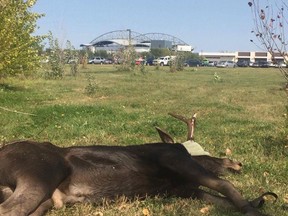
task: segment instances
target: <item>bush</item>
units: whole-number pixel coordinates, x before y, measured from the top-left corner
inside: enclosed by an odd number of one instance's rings
[[[118,52],[117,55],[118,60],[120,60],[120,65],[118,66],[118,70],[123,71],[133,71],[135,69],[135,65],[136,53],[133,47],[129,47],[125,49]]]
[[[89,75],[87,79],[88,83],[88,84],[85,88],[85,94],[89,95],[90,96],[96,93],[96,91],[98,87],[96,83],[95,82],[94,78],[90,76]]]

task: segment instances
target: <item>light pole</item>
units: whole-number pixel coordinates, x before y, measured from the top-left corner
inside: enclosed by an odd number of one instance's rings
[[[128,33],[128,38],[129,46],[131,46],[131,29],[127,29],[127,30],[129,34]]]

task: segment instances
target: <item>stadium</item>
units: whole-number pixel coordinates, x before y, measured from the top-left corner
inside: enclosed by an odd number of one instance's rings
[[[98,50],[105,50],[108,52],[114,52],[125,47],[129,46],[133,46],[136,52],[149,52],[151,48],[166,48],[177,51],[189,51],[189,52],[193,51],[193,47],[188,44],[182,40],[174,36],[168,34],[160,33],[147,33],[143,34],[127,29],[125,30],[121,30],[111,31],[101,35],[92,40],[90,43],[82,44],[79,46],[88,48],[93,51]]]

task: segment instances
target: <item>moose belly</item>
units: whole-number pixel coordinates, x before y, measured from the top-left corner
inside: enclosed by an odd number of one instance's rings
[[[77,199],[81,202],[83,201],[95,203],[100,202],[104,199],[114,199],[118,197],[123,196],[130,198],[139,197],[154,196],[159,194],[164,195],[178,185],[171,178],[167,178],[167,175],[171,175],[171,173],[164,173],[156,169],[151,168],[148,170],[143,168],[143,167],[138,170],[132,170],[126,167],[104,166],[106,168],[90,170],[78,170],[73,173],[69,179],[58,188],[69,198],[65,200],[73,200],[77,201]],[[67,203],[68,201],[63,201]]]
[[[96,202],[102,201],[103,198],[108,199],[114,199],[120,196],[125,196],[129,198],[137,197],[141,197],[152,196],[160,194],[164,194],[171,190],[174,186],[173,181],[155,173],[155,175],[145,175],[141,173],[133,171],[123,170],[117,170],[113,169],[109,172],[98,172],[93,174],[89,173],[87,177],[85,174],[72,176],[68,188],[68,194],[78,197],[85,197],[85,200],[95,203]]]

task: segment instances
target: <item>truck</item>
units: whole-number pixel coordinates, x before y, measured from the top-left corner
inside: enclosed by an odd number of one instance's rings
[[[153,60],[153,65],[155,65],[166,66],[170,64],[170,60],[171,61],[177,57],[175,56],[163,56],[165,57],[160,57],[156,59]]]

